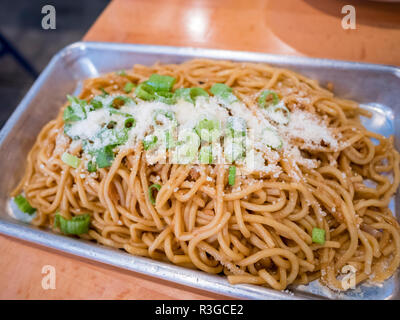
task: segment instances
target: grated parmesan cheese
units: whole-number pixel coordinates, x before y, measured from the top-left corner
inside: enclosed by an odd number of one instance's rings
[[[325,125],[317,116],[311,113],[297,109],[292,111],[289,124],[285,126],[280,125],[278,129],[282,136],[286,137],[289,141],[300,140],[303,142],[303,148],[311,149],[315,149],[323,144],[327,144],[334,149],[338,149],[338,140],[332,130]]]
[[[165,132],[173,127],[191,130],[203,119],[215,120],[220,123],[220,127],[224,128],[231,117],[244,119],[247,129],[247,135],[241,137],[245,152],[243,158],[239,157],[235,162],[240,168],[243,174],[257,172],[278,177],[282,172],[279,161],[289,162],[293,169],[291,175],[296,181],[302,179],[299,167],[316,168],[319,164],[318,160],[308,158],[302,154],[301,149],[312,150],[327,146],[335,150],[339,147],[338,140],[341,136],[326,125],[320,117],[307,111],[298,109],[296,105],[292,106],[288,123],[279,118],[286,116],[280,112],[272,114],[269,108],[261,109],[256,106],[247,107],[243,102],[237,101],[231,104],[222,103],[218,97],[198,97],[194,104],[181,99],[172,105],[157,101],[146,101],[130,102],[120,108],[118,112],[131,114],[135,121],[135,126],[129,129],[127,142],[119,146],[119,149],[132,148],[150,134],[157,136],[156,150],[149,150],[145,153],[148,164],[165,163],[168,155],[166,148]],[[79,147],[83,140],[91,140],[93,149],[100,148],[111,144],[114,138],[111,130],[100,130],[112,121],[115,128],[124,128],[126,117],[120,114],[111,113],[109,109],[105,107],[88,112],[91,105],[87,105],[87,118],[73,123],[68,130],[68,135],[80,138],[69,145],[70,150]],[[226,158],[226,146],[223,140],[212,144],[212,157],[216,163],[225,164],[230,163]],[[68,140],[64,134],[59,133],[56,140],[55,154],[62,154],[68,146]],[[108,106],[117,95],[99,96],[93,98]],[[232,121],[233,129],[238,132],[244,132],[243,121]],[[159,110],[175,114],[176,120],[170,120],[162,114],[156,114]],[[298,103],[310,103],[309,99],[299,92]],[[279,103],[281,109],[288,110],[282,99]],[[190,159],[192,164],[198,164],[199,160],[195,157]],[[91,161],[91,156],[87,153],[86,160]],[[207,181],[213,181],[211,177],[207,177]]]

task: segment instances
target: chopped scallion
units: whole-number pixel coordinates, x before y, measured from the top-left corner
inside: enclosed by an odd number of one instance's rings
[[[89,161],[87,164],[87,168],[88,172],[93,173],[91,172],[96,172],[97,170],[96,163],[92,161]]]
[[[207,97],[210,95],[205,90],[199,87],[195,87],[191,88],[181,88],[177,89],[174,93],[176,98],[180,98],[193,104],[194,104],[196,99],[201,96]]]
[[[153,148],[156,144],[158,140],[158,137],[154,135],[147,135],[143,140],[143,146],[145,150],[148,150]]]
[[[194,102],[196,98],[201,96],[208,97],[209,97],[209,93],[202,88],[198,87],[192,87],[194,88],[190,88],[190,95]]]
[[[165,132],[165,136],[166,148],[168,150],[174,148],[176,144],[176,142],[174,138],[173,131],[170,129]]]
[[[36,209],[32,207],[24,196],[20,195],[19,195],[14,198],[14,201],[17,206],[18,206],[19,210],[30,215],[32,215],[34,212],[35,214]]]
[[[96,162],[99,168],[103,168],[110,167],[114,159],[113,145],[109,145],[95,151],[96,158]]]
[[[110,107],[107,109],[110,113],[111,114],[115,114],[120,115],[126,117],[131,117],[132,115],[128,113],[122,112],[117,109],[113,108],[115,107]]]
[[[156,202],[155,201],[153,193],[153,189],[156,189],[158,192],[161,188],[161,185],[157,184],[155,184],[151,185],[148,189],[148,193],[150,202],[151,202],[154,206]]]
[[[136,126],[136,120],[132,117],[128,118],[127,118],[124,123],[125,128],[129,128],[128,129],[132,128]]]
[[[200,121],[199,121],[197,125],[195,126],[195,130],[199,137],[204,141],[210,142],[215,141],[219,138],[221,134],[220,125],[219,120],[214,120],[204,119]]]
[[[89,229],[90,221],[90,216],[89,214],[85,214],[79,215],[72,217],[72,219],[68,220],[66,219],[57,212],[55,216],[54,223],[54,227],[59,227],[61,231],[65,234],[78,235],[88,233]]]
[[[176,80],[176,79],[170,76],[161,75],[157,74],[152,74],[148,80],[147,79],[147,84],[153,88],[155,92],[166,91],[171,91],[172,88]]]
[[[147,84],[146,82],[142,82],[136,87],[135,91],[135,95],[139,98],[146,101],[150,101],[155,99],[155,93],[152,87]]]
[[[124,144],[128,139],[128,135],[129,129],[127,128],[112,128],[110,129],[106,127],[104,127],[98,132],[96,136],[101,141],[103,146],[116,146]]]
[[[202,146],[199,153],[199,160],[201,164],[211,164],[213,160],[212,150],[211,146]]]
[[[155,93],[154,98],[155,100],[168,104],[174,104],[176,103],[176,99],[175,95],[171,92],[165,91],[160,91]]]
[[[96,109],[101,109],[103,107],[103,103],[99,100],[95,99],[92,99],[90,103],[96,111]]]
[[[124,105],[130,104],[135,102],[133,100],[131,97],[127,96],[119,95],[121,96],[117,96],[112,100],[111,104],[113,108],[117,107],[118,108]]]
[[[271,105],[277,105],[279,102],[279,97],[275,91],[269,90],[264,90],[260,95],[258,99],[258,101],[259,107],[264,108],[265,108]],[[267,103],[267,99],[268,97],[268,101]]]
[[[127,93],[130,93],[135,86],[132,82],[127,82],[124,87],[124,91]]]
[[[175,95],[171,91],[172,88],[176,80],[173,77],[156,74],[152,74],[148,80],[141,83],[136,87],[135,91],[135,95],[139,98],[143,100],[150,101],[157,100],[163,102],[167,104],[174,104],[176,101]]]
[[[232,104],[234,102],[238,101],[237,97],[232,93],[232,88],[224,84],[220,83],[216,83],[211,87],[210,92],[215,96],[217,96],[221,98],[224,102],[228,104]]]
[[[317,228],[313,228],[312,231],[312,242],[317,243],[323,245],[325,244],[325,230],[323,229]]]
[[[84,100],[81,100],[76,97],[68,95],[67,94],[67,98],[70,103],[70,105],[65,108],[64,111],[63,116],[63,120],[67,123],[82,120],[86,118],[86,112],[85,107],[88,103]]]
[[[230,166],[229,168],[229,172],[228,179],[229,185],[233,186],[235,184],[236,174],[236,167],[234,166]]]
[[[74,168],[78,168],[81,162],[81,160],[77,157],[70,154],[66,152],[65,151],[61,158],[62,161],[68,165]]]

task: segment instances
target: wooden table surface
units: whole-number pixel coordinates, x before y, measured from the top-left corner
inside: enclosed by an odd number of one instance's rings
[[[365,0],[355,1],[327,0],[135,0],[113,0],[87,33],[84,40],[214,48],[266,52],[280,54],[329,58],[387,64],[400,65],[400,5],[376,3]],[[82,259],[53,250],[4,236],[0,236],[0,299],[205,299],[224,298],[217,295],[171,283]],[[341,24],[342,18],[341,7],[350,3],[356,8],[356,30],[344,30]],[[44,290],[41,285],[43,277],[42,268],[46,265],[54,266],[56,271],[56,289]]]

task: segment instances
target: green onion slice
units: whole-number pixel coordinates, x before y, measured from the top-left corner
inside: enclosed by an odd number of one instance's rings
[[[117,123],[117,122],[112,120],[108,122],[106,126],[107,129],[112,129],[116,127]]]
[[[108,110],[110,114],[115,114],[120,115],[125,117],[129,117],[133,116],[131,114],[122,112],[117,109],[113,107],[108,107],[108,109],[106,110]]]
[[[170,130],[166,130],[165,135],[166,149],[168,150],[174,148],[176,145],[176,141],[174,137],[174,133],[172,129],[168,129]]]
[[[147,135],[143,140],[143,146],[145,150],[149,150],[153,148],[156,144],[158,141],[158,137],[154,135]]]
[[[313,228],[312,231],[312,242],[317,243],[323,245],[325,244],[325,230],[323,229],[317,228]]]
[[[124,144],[128,139],[128,136],[129,128],[124,128],[120,129],[114,128],[107,128],[107,126],[103,128],[97,133],[97,137],[101,140],[103,146],[115,146]]]
[[[217,96],[221,98],[225,103],[230,104],[234,103],[234,102],[238,101],[238,99],[232,92],[232,88],[231,88],[224,84],[220,83],[216,83],[211,87],[210,92],[215,96]]]
[[[62,161],[68,165],[74,168],[78,168],[80,164],[81,160],[77,157],[70,154],[66,152],[65,151],[61,158]]]
[[[89,229],[90,221],[90,216],[89,214],[85,214],[79,215],[72,217],[72,219],[68,220],[66,219],[57,212],[55,216],[54,225],[55,227],[59,227],[61,231],[65,234],[78,235],[88,233]]]
[[[97,150],[96,150],[95,154],[97,166],[100,168],[103,168],[110,167],[114,159],[113,145],[109,145],[107,146],[106,146]]]
[[[287,124],[290,119],[290,112],[286,106],[282,103],[281,103],[278,95],[275,91],[269,90],[264,90],[260,95],[258,99],[258,103],[261,108],[267,108],[269,117],[274,121],[280,124]]]
[[[164,91],[160,91],[155,93],[154,98],[155,100],[168,104],[174,104],[176,103],[176,99],[175,95],[171,92]]]
[[[135,127],[136,125],[136,120],[132,117],[128,118],[127,118],[124,123],[125,128],[129,129]]]
[[[199,137],[204,141],[210,142],[215,141],[219,138],[221,134],[220,125],[219,120],[214,120],[204,119],[200,121],[199,121],[197,125],[195,126],[195,130]]]
[[[199,160],[201,164],[211,164],[213,160],[212,150],[211,146],[202,146],[199,153]]]
[[[264,90],[266,91],[262,91],[258,99],[258,101],[259,107],[264,108],[265,108],[271,105],[276,105],[278,104],[280,100],[278,95],[275,91],[269,90]],[[267,103],[267,98],[269,99]]]
[[[81,106],[86,106],[87,104],[88,103],[84,100],[82,100],[75,96],[67,95],[67,98],[71,105],[74,104],[83,105]]]
[[[180,88],[176,90],[175,89],[174,95],[175,93],[176,98],[182,98],[182,99],[191,103],[194,104],[197,98],[201,96],[208,97],[209,97],[209,94],[203,89],[199,87],[195,87],[191,88]]]
[[[202,96],[207,97],[209,97],[209,95],[207,91],[202,88],[198,87],[194,87],[190,89],[190,95],[193,100],[194,100],[198,97]]]
[[[63,115],[63,119],[66,123],[73,122],[85,119],[86,117],[86,113],[84,109],[80,106],[75,105],[73,106],[67,106],[64,111]]]
[[[154,89],[145,82],[143,82],[138,85],[135,90],[135,95],[139,98],[146,101],[150,101],[155,99],[155,93]]]
[[[17,205],[20,211],[28,214],[31,215],[35,213],[36,209],[31,206],[28,201],[24,196],[20,195],[19,195],[14,198],[14,201],[16,205]]]
[[[153,189],[157,189],[158,192],[161,188],[161,185],[157,184],[155,184],[151,185],[148,189],[148,193],[150,202],[154,205],[155,205],[155,200],[153,194]]]
[[[112,107],[119,107],[127,104],[134,103],[133,99],[132,98],[127,96],[119,95],[114,98],[111,103]]]
[[[191,90],[190,88],[177,88],[174,93],[176,97],[177,98],[179,99],[180,98],[191,103],[193,103],[193,101],[190,94]]]
[[[101,109],[103,107],[103,103],[99,100],[94,98],[95,99],[92,99],[90,103],[94,109],[94,110],[99,109]]]
[[[229,172],[228,179],[229,185],[233,186],[235,184],[236,174],[236,167],[234,166],[230,166],[229,168]]]
[[[127,82],[124,87],[124,91],[127,93],[130,93],[132,91],[135,86],[132,82]]]
[[[152,87],[156,92],[167,91],[171,91],[172,88],[176,80],[176,79],[170,76],[161,75],[157,74],[152,74],[148,80],[146,81],[148,85]]]
[[[136,87],[135,91],[135,95],[140,99],[148,101],[157,100],[167,104],[174,104],[176,101],[175,95],[171,91],[172,88],[175,82],[175,78],[169,76],[165,76],[157,74],[153,74],[147,81],[141,83]]]
[[[87,164],[87,168],[88,172],[93,173],[91,172],[95,172],[97,171],[97,167],[95,162],[93,161],[89,161]]]
[[[70,105],[65,108],[64,111],[63,116],[63,120],[68,123],[69,122],[73,122],[81,120],[86,119],[86,112],[85,107],[87,106],[87,102],[85,100],[81,100],[78,98],[73,96],[67,95],[67,98],[70,103]]]

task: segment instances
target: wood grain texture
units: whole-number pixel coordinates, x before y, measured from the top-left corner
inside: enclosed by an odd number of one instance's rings
[[[341,20],[346,15],[341,13],[342,7],[350,2],[344,0],[172,0],[114,0],[107,8],[86,35],[83,40],[201,47],[266,52],[271,53],[317,57],[400,65],[400,4],[390,3],[379,3],[366,0],[356,0],[350,1],[356,11],[356,30],[343,30]]]
[[[0,299],[225,299],[225,297],[154,278],[84,259],[47,248],[8,237],[0,234]],[[42,268],[47,265],[54,266],[56,273],[56,288],[45,290],[42,286],[42,279],[47,274],[42,274]]]
[[[344,30],[341,26],[341,8],[348,2],[340,0],[217,0],[113,0],[86,35],[83,40],[201,47],[264,52],[282,54],[329,58],[400,65],[400,5],[375,3],[366,0],[352,1],[357,13],[357,30]],[[213,294],[82,259],[49,249],[0,235],[0,299],[213,299],[222,297]],[[43,276],[41,268],[45,265],[53,265],[56,269],[56,290],[43,290],[41,284]]]

